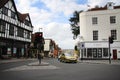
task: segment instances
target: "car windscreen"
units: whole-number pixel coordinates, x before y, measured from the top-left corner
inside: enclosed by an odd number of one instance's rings
[[[64,53],[66,57],[67,56],[73,56],[73,54],[71,53]]]

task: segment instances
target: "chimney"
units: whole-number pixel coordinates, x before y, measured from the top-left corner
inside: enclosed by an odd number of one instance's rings
[[[114,3],[112,2],[108,2],[107,5],[107,9],[110,9],[108,10],[113,9],[114,9]]]

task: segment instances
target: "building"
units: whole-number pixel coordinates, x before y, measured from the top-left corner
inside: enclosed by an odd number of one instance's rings
[[[120,6],[114,6],[114,3],[110,2],[108,2],[104,7],[100,7],[96,6],[95,8],[92,8],[87,11],[82,12],[79,14],[80,20],[80,44],[81,56],[79,57],[86,59],[109,59],[109,49],[108,40],[109,36],[113,36],[114,38],[114,43],[110,45],[111,47],[110,54],[111,52],[111,58],[114,59],[120,59]]]
[[[18,57],[27,56],[27,49],[29,46],[31,42],[31,36],[33,29],[33,28],[30,17],[28,13],[24,14],[21,14],[21,13],[17,11],[16,6],[14,0],[0,0],[0,57],[2,58],[10,56],[13,57]]]

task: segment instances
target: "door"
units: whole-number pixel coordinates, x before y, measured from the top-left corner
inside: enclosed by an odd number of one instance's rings
[[[116,60],[117,58],[117,50],[115,50],[117,49],[113,50],[113,59]]]

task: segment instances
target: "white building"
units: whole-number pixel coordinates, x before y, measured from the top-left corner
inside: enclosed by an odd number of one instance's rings
[[[97,7],[87,10],[89,11],[82,12],[78,15],[80,15],[80,39],[81,51],[81,55],[80,57],[87,59],[109,59],[109,51],[108,38],[109,36],[113,36],[114,38],[114,43],[110,45],[111,47],[111,58],[114,59],[120,59],[120,6],[114,6],[114,3],[110,2],[108,3],[103,7]]]

